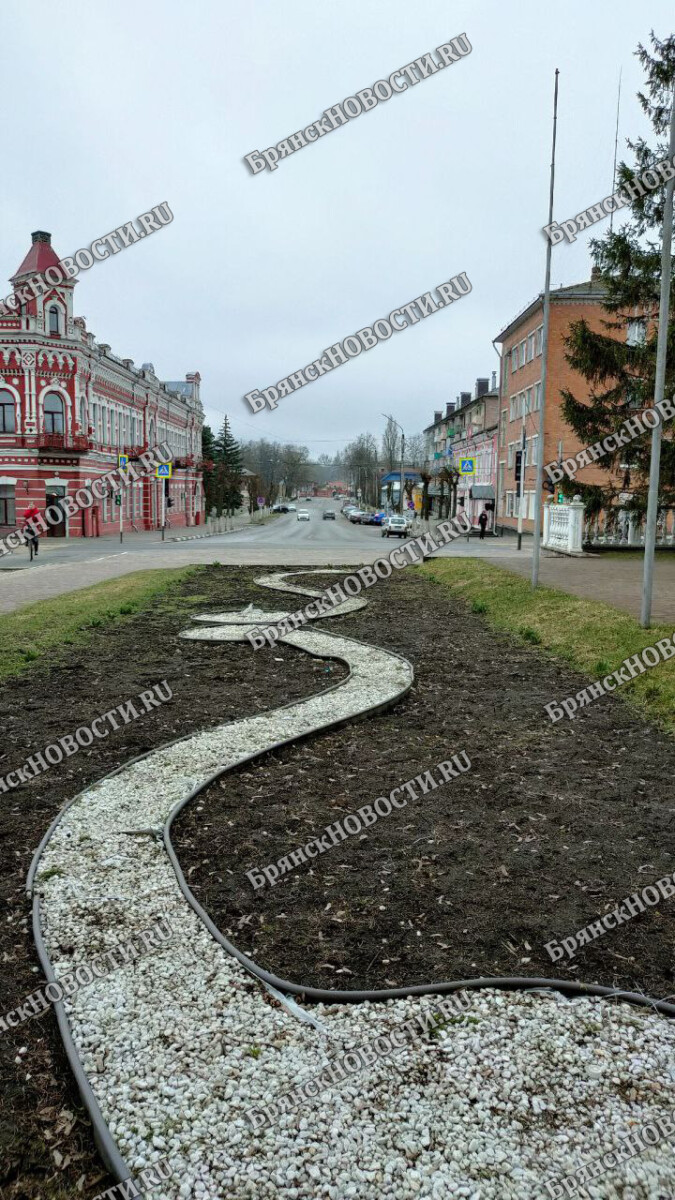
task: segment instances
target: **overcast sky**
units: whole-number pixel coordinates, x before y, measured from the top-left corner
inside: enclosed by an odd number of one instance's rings
[[[611,192],[618,75],[623,70],[620,145],[645,127],[635,96],[643,77],[633,52],[653,27],[660,38],[672,32],[673,1],[575,0],[562,6],[526,0],[443,3],[439,0],[240,0],[3,0],[0,19],[4,160],[0,254],[1,277],[13,274],[29,247],[31,230],[47,229],[60,256],[74,251],[165,200],[174,212],[174,223],[79,276],[74,309],[118,356],[153,362],[160,379],[179,379],[199,369],[207,420],[217,428],[226,412],[238,438],[268,437],[305,443],[313,455],[335,451],[360,432],[382,433],[382,411],[391,412],[411,436],[431,421],[435,410],[499,366],[491,340],[543,287],[554,68],[561,69],[555,218],[568,218]],[[473,283],[473,293],[281,401],[276,411],[252,414],[243,393],[270,385],[318,357],[324,349],[463,270]],[[473,53],[281,162],[277,170],[252,176],[242,156],[275,144],[320,117],[323,111],[465,31]],[[587,233],[553,250],[553,287],[583,281],[590,271]]]

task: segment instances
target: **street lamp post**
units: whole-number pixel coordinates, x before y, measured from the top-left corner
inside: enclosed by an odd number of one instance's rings
[[[391,420],[394,425],[401,431],[401,452],[400,475],[400,512],[403,516],[404,508],[404,457],[405,437],[403,429],[397,421],[389,414],[382,414],[387,420]]]

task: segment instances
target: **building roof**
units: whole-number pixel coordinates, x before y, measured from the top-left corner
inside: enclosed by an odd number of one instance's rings
[[[385,484],[391,482],[400,482],[400,478],[401,474],[400,470],[394,470],[380,477],[380,484]],[[406,479],[419,479],[419,471],[415,469],[404,468],[404,475]]]
[[[592,279],[586,282],[556,289],[550,292],[551,303],[561,300],[586,300],[601,303],[606,294],[606,288],[597,280]],[[495,342],[503,343],[513,331],[528,320],[539,308],[543,308],[543,292],[541,292],[494,338]]]
[[[32,232],[32,245],[14,276],[11,277],[12,281],[24,275],[38,273],[42,274],[50,267],[58,267],[60,260],[51,245],[51,234],[41,231]]]

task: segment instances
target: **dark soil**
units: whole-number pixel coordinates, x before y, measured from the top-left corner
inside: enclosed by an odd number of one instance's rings
[[[283,750],[214,783],[176,822],[173,841],[194,893],[222,931],[266,969],[297,983],[322,987],[369,989],[479,976],[516,975],[567,978],[635,990],[663,999],[672,993],[675,901],[665,901],[581,949],[574,960],[550,961],[544,943],[573,934],[631,894],[673,871],[675,743],[618,699],[600,699],[573,720],[550,724],[542,705],[577,691],[589,681],[536,649],[490,630],[484,620],[418,571],[410,569],[367,591],[368,609],[322,625],[404,654],[415,667],[412,693],[388,712]],[[465,749],[473,770],[428,793],[269,886],[254,891],[245,872],[274,862],[323,832],[323,828]],[[254,676],[266,669],[262,649],[251,663]]]
[[[265,710],[324,689],[347,674],[341,664],[314,659],[286,645],[254,658],[250,647],[230,642],[217,649],[211,644],[179,640],[177,634],[189,624],[191,613],[236,608],[254,599],[269,608],[276,604],[272,594],[252,584],[260,570],[208,567],[200,570],[144,613],[128,617],[92,633],[88,646],[63,650],[2,687],[0,699],[0,776],[20,767],[30,755],[167,678],[174,699],[58,764],[32,781],[0,797],[0,884],[4,911],[0,949],[0,1016],[20,1005],[27,995],[44,984],[31,932],[31,909],[25,895],[25,879],[34,850],[63,803],[128,759],[197,730]],[[3,1200],[61,1200],[93,1197],[113,1185],[94,1148],[91,1129],[69,1069],[52,1011],[17,1028],[0,1032],[0,1195]]]

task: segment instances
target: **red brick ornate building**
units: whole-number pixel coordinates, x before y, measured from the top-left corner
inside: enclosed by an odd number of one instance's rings
[[[184,382],[161,382],[151,362],[135,368],[132,360],[115,357],[108,344],[97,343],[81,317],[73,317],[74,281],[65,281],[22,303],[16,315],[0,316],[0,537],[17,526],[30,502],[42,510],[65,499],[117,466],[118,454],[135,454],[166,441],[174,454],[173,476],[167,494],[173,502],[168,508],[172,526],[186,526],[203,522],[204,496],[199,468],[203,411],[199,396],[200,374],[188,373]],[[153,478],[140,479],[122,491],[123,528],[156,529],[161,521],[161,481]],[[119,511],[109,498],[98,504],[69,518],[64,508],[62,522],[50,529],[50,536],[96,536],[119,529]],[[33,232],[31,248],[10,282],[15,289],[59,262],[47,232]]]

